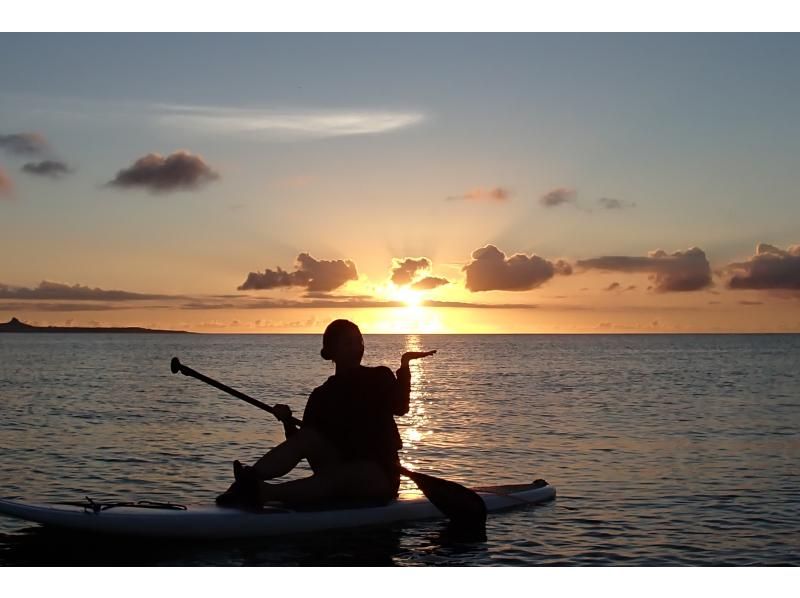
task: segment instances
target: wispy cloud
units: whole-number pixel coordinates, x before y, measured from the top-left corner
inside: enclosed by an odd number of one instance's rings
[[[217,135],[254,135],[276,140],[289,140],[301,138],[321,138],[389,133],[422,123],[429,117],[419,110],[372,107],[328,108],[321,106],[269,106],[253,107],[196,105],[164,102],[159,103],[131,100],[104,100],[76,97],[56,97],[33,94],[0,92],[0,97],[24,110],[34,111],[46,115],[58,115],[65,118],[90,120],[95,123],[101,120],[117,122],[121,120],[140,124],[150,122],[159,127],[169,126]]]
[[[635,202],[613,198],[603,197],[598,199],[598,202],[603,209],[612,210],[620,210],[625,209],[632,208],[636,206]]]
[[[0,197],[6,197],[10,196],[13,189],[13,182],[8,176],[2,168],[0,168]]]
[[[49,145],[44,136],[38,133],[16,133],[14,134],[0,134],[0,148],[4,149],[9,153],[22,156],[29,155],[37,155],[42,154],[48,151]]]
[[[552,190],[545,194],[540,199],[540,203],[544,206],[548,208],[570,203],[575,203],[577,195],[576,190],[569,188],[558,188]]]
[[[63,302],[43,302],[39,301],[29,302],[4,302],[0,301],[0,311],[11,312],[79,312],[114,311],[137,309],[141,309],[141,306],[134,306],[130,304],[124,304],[111,302],[107,303],[97,303],[79,302],[75,303]],[[160,305],[147,305],[146,310],[163,309],[174,309],[174,306]]]
[[[460,195],[446,197],[447,200],[463,200],[476,202],[499,203],[504,203],[510,200],[511,193],[508,189],[501,187],[486,188],[478,187]]]
[[[413,283],[411,287],[416,290],[431,290],[450,283],[447,279],[441,277],[431,276],[427,276]]]
[[[372,110],[335,110],[331,109],[269,108],[257,109],[224,107],[160,104],[152,107],[160,124],[198,130],[216,134],[264,134],[282,137],[303,137],[318,138],[386,133],[414,125],[424,120],[423,113],[410,111]]]
[[[345,309],[368,308],[401,308],[408,307],[404,302],[393,300],[382,300],[371,298],[352,298],[346,297],[339,299],[326,299],[304,300],[270,298],[258,299],[244,299],[240,301],[220,302],[200,298],[180,305],[180,309],[193,311],[237,309],[250,310],[300,308],[334,308]],[[468,302],[428,300],[421,303],[424,307],[439,308],[500,309],[540,309],[541,306],[533,304],[493,304]]]
[[[46,160],[39,162],[31,162],[23,165],[22,170],[27,173],[38,176],[42,176],[52,178],[58,178],[71,172],[71,170],[67,164],[61,161],[55,160]]]
[[[404,303],[397,301],[386,301],[369,298],[365,299],[355,298],[333,299],[317,299],[305,300],[272,298],[254,299],[250,298],[239,301],[233,301],[220,303],[200,298],[183,304],[179,308],[189,310],[248,309],[275,309],[298,308],[369,308],[404,307]]]

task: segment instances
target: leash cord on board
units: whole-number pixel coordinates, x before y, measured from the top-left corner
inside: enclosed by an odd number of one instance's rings
[[[57,504],[59,504],[83,507],[85,512],[99,513],[106,510],[119,507],[126,507],[175,510],[187,510],[186,506],[178,504],[145,500],[133,502],[119,502],[103,503],[95,501],[86,495],[85,502],[62,502]]]

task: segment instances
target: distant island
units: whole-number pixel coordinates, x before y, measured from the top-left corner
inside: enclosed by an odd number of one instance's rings
[[[183,331],[150,329],[138,327],[62,327],[52,326],[42,327],[30,325],[22,322],[13,316],[10,321],[0,324],[0,333],[139,333],[162,334],[168,333],[187,334],[192,334],[191,332]]]

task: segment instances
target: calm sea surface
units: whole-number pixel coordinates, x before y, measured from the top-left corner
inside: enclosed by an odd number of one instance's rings
[[[439,354],[413,365],[412,411],[398,420],[404,442],[403,460],[417,469],[471,485],[524,482],[543,477],[558,488],[555,503],[489,516],[486,542],[466,543],[449,538],[441,522],[433,521],[342,532],[220,543],[109,542],[56,533],[0,516],[0,564],[320,565],[797,565],[800,547],[800,335],[572,336],[501,335],[395,336],[367,336],[365,364],[398,366],[402,351],[436,348]],[[308,394],[332,373],[330,364],[319,359],[319,335],[117,335],[1,334],[0,339],[0,496],[37,501],[81,500],[86,494],[97,500],[163,500],[187,504],[208,503],[229,484],[232,459],[253,460],[283,438],[281,427],[271,416],[195,380],[169,373],[171,357],[268,403],[287,402],[300,416]],[[404,480],[403,492],[414,493],[413,484]]]

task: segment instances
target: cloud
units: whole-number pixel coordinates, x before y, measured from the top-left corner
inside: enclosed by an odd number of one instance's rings
[[[207,165],[202,158],[185,151],[179,151],[164,157],[158,154],[152,153],[138,159],[131,167],[119,171],[115,177],[107,185],[124,188],[143,187],[154,193],[194,189],[219,178],[218,174]]]
[[[37,163],[33,162],[23,164],[22,171],[33,175],[50,177],[51,178],[58,178],[71,172],[71,170],[66,163],[55,160],[45,160]]]
[[[17,155],[37,155],[46,153],[49,149],[49,145],[44,137],[38,133],[19,133],[15,134],[0,135],[0,148],[4,149],[10,153]]]
[[[609,286],[604,289],[606,291],[612,291],[617,290],[621,287],[619,282],[612,282]]]
[[[488,245],[472,252],[472,261],[463,268],[466,273],[466,288],[473,292],[493,290],[523,291],[532,289],[541,285],[557,274],[570,274],[572,270],[570,265],[560,260],[554,263],[535,255],[515,254],[509,258],[493,245]]]
[[[314,292],[309,292],[302,295],[303,298],[312,299],[320,299],[343,300],[367,300],[373,298],[369,295],[336,295],[329,293],[316,291]]]
[[[581,268],[625,272],[642,272],[649,273],[651,279],[654,283],[654,291],[662,292],[695,291],[711,286],[711,270],[705,254],[701,249],[695,247],[683,252],[678,251],[672,254],[659,250],[652,252],[646,257],[608,256],[578,261],[576,265]]]
[[[395,300],[382,300],[367,296],[336,296],[328,295],[324,298],[307,300],[272,298],[261,298],[241,297],[233,301],[217,301],[210,297],[198,297],[179,305],[179,309],[188,310],[214,310],[235,309],[244,310],[267,309],[306,308],[331,308],[340,309],[373,308],[404,308],[408,306],[403,302]],[[439,308],[505,309],[539,309],[540,306],[533,304],[495,304],[449,301],[428,300],[421,303],[424,307]],[[559,309],[585,309],[581,306],[559,306]]]
[[[185,303],[180,306],[181,309],[192,310],[239,309],[272,309],[295,308],[342,308],[403,307],[406,305],[399,301],[385,301],[370,299],[356,299],[346,298],[342,300],[326,299],[315,299],[308,301],[304,301],[293,299],[285,299],[265,298],[263,299],[238,301],[234,302],[221,303],[200,299]]]
[[[449,301],[444,301],[428,300],[420,304],[426,307],[449,308],[489,309],[540,309],[540,306],[535,304],[495,304]]]
[[[610,210],[617,210],[635,207],[637,203],[613,198],[601,197],[598,201],[602,208]]]
[[[501,203],[508,202],[511,196],[510,191],[502,187],[497,187],[486,189],[480,187],[471,190],[462,195],[452,196],[445,198],[448,200],[463,200],[480,202]]]
[[[29,302],[21,302],[0,302],[0,311],[13,312],[78,312],[113,311],[130,309],[134,309],[134,306],[115,303],[91,303],[87,302],[75,303],[57,303]],[[155,309],[170,309],[170,306],[148,305],[146,309],[150,310]]]
[[[450,283],[447,279],[439,277],[428,276],[417,281],[412,284],[411,287],[416,290],[431,290]]]
[[[117,290],[105,290],[98,288],[92,288],[78,284],[72,285],[47,281],[43,281],[35,288],[16,287],[0,283],[0,299],[67,301],[136,301],[175,298],[167,295],[135,293]]]
[[[394,284],[398,286],[410,286],[416,290],[431,290],[450,283],[448,280],[442,277],[426,275],[426,273],[430,271],[432,264],[428,258],[422,257],[420,258],[406,258],[404,259],[394,258],[391,279]]]
[[[294,272],[287,272],[279,267],[274,271],[266,268],[263,273],[257,272],[250,272],[245,282],[239,286],[237,290],[262,290],[296,286],[305,287],[308,291],[317,292],[328,292],[340,287],[350,280],[357,280],[358,276],[354,262],[347,260],[337,260],[331,261],[317,260],[305,252],[298,255]]]
[[[424,115],[417,112],[401,112],[385,110],[369,110],[295,109],[256,109],[175,105],[156,105],[151,108],[156,111],[159,123],[218,134],[242,134],[274,136],[292,138],[321,138],[385,133],[411,126],[424,120]]]
[[[732,275],[727,282],[728,288],[736,290],[746,289],[763,290],[800,290],[800,245],[791,245],[785,251],[769,244],[759,243],[756,249],[756,254],[744,262],[730,264],[724,269]]]
[[[739,304],[747,306],[754,306],[763,305],[763,302],[759,301],[742,300],[738,302],[740,303]]]
[[[10,196],[13,190],[13,181],[8,176],[2,168],[0,168],[0,197]]]
[[[393,262],[391,281],[398,286],[404,286],[410,284],[414,279],[418,272],[430,270],[431,266],[431,262],[426,257],[420,258],[406,258],[403,260],[395,258]]]
[[[574,203],[577,196],[575,189],[565,188],[557,188],[547,193],[540,198],[540,203],[546,207],[553,207],[567,203]]]

